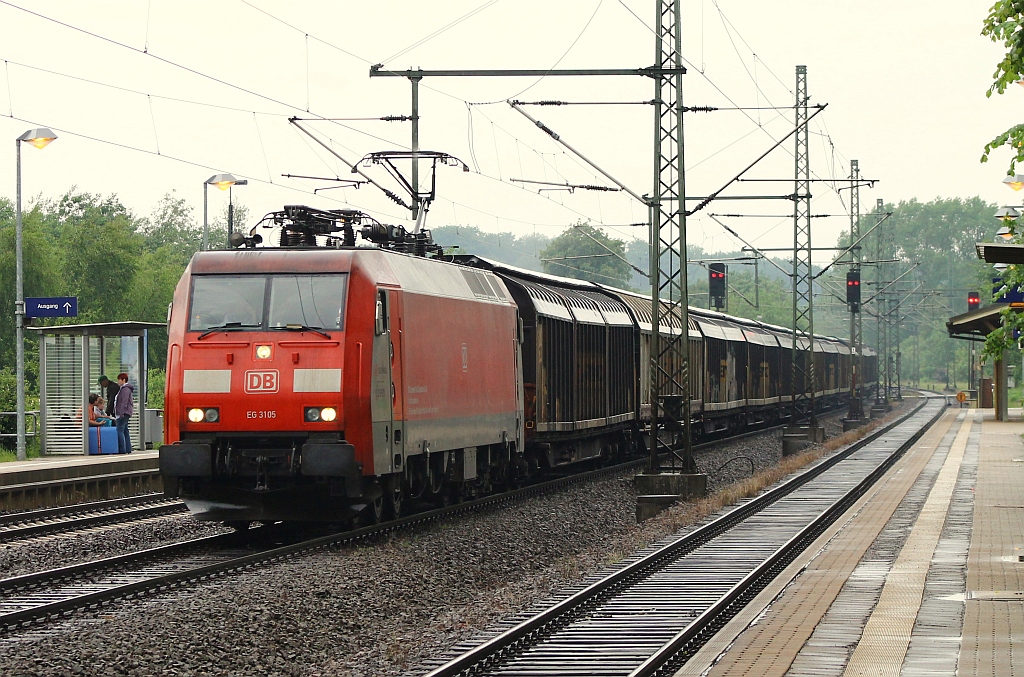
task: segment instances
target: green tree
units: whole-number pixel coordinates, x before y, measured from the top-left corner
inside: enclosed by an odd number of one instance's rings
[[[178,198],[173,191],[164,196],[158,203],[150,218],[140,225],[140,231],[145,239],[145,247],[149,252],[167,246],[181,253],[181,259],[187,262],[195,252],[200,249],[202,236],[202,226],[195,222],[192,209],[183,198]]]
[[[1003,94],[1008,87],[1024,78],[1024,4],[1017,0],[997,0],[984,20],[981,34],[1006,47],[1006,52],[993,74],[993,82],[987,90],[987,97],[995,93]],[[1017,162],[1024,161],[1024,125],[1019,124],[1012,127],[996,137],[985,146],[981,161],[986,163],[992,151],[1003,146],[1009,146],[1014,153],[1010,161],[1008,174],[1014,175]]]
[[[37,205],[23,215],[23,244],[24,290],[27,297],[65,295],[67,287],[60,274],[61,259],[60,250],[45,226],[41,208]],[[14,312],[16,292],[15,229],[14,211],[9,201],[0,198],[0,282],[0,347],[0,367],[15,369],[15,329]],[[33,358],[38,352],[34,331],[26,333],[26,371],[30,387],[35,385],[38,360]]]
[[[542,268],[538,253],[550,243],[550,238],[545,235],[536,233],[523,236],[517,236],[510,232],[491,233],[482,231],[476,226],[449,226],[438,227],[431,229],[434,242],[446,248],[451,248],[454,254],[470,254],[497,261],[505,264],[539,272]]]
[[[624,261],[626,250],[626,242],[608,236],[598,229],[580,221],[552,240],[548,246],[539,253],[545,273],[579,279],[622,288],[626,288],[632,272],[630,265]]]

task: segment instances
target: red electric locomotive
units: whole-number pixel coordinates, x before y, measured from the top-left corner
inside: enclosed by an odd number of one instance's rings
[[[446,499],[453,493],[484,489],[516,472],[515,459],[523,440],[523,389],[518,311],[501,279],[491,273],[412,254],[431,246],[428,233],[407,234],[400,228],[372,224],[362,229],[363,238],[388,243],[385,248],[354,248],[354,227],[366,218],[361,213],[288,207],[271,216],[280,237],[280,248],[254,248],[254,239],[236,236],[240,250],[204,252],[195,255],[176,288],[170,311],[165,413],[166,441],[160,449],[160,467],[168,494],[180,495],[197,517],[242,525],[255,520],[343,520],[362,511],[370,520],[400,514],[403,497]]]

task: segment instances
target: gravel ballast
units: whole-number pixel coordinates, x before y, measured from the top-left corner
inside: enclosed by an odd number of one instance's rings
[[[103,525],[79,532],[54,534],[7,543],[0,544],[0,578],[4,578],[124,554],[175,542],[232,531],[218,524],[198,522],[186,513],[152,518],[122,525]]]
[[[459,517],[362,545],[324,551],[203,583],[180,592],[111,605],[100,614],[80,614],[30,638],[0,640],[0,675],[395,675],[490,626],[675,530],[691,508],[682,505],[637,526],[631,473],[569,488],[492,512]],[[696,454],[698,466],[709,475],[710,489],[750,476],[751,460],[758,471],[776,465],[782,453],[779,433],[742,439]],[[1,552],[0,569],[33,557]],[[737,454],[750,458],[723,465]],[[94,551],[80,559],[96,558]]]

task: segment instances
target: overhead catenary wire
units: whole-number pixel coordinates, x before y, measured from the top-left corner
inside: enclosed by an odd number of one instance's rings
[[[321,116],[313,111],[307,110],[300,105],[288,102],[233,83],[222,78],[212,75],[162,56],[138,48],[128,44],[15,4],[9,0],[0,0],[0,4],[36,17],[90,37],[129,51],[154,59],[169,66],[182,70],[196,76],[238,91],[290,109],[298,111],[305,110],[323,120],[330,121],[327,117]],[[350,127],[335,121],[334,124],[357,131]],[[379,137],[377,139],[391,143],[395,143]]]
[[[598,0],[597,4],[590,16],[579,33],[562,55],[558,59],[547,71],[553,71],[568,55],[587,31],[597,14],[603,4],[603,0]],[[545,76],[542,76],[526,87],[513,95],[483,103],[492,104],[500,103],[504,101],[517,98],[534,87],[542,81]]]
[[[303,32],[303,35],[308,38],[312,38],[318,41],[328,45],[333,48],[338,49],[343,52],[347,53],[354,57],[369,63],[369,61],[363,59],[357,55],[351,53],[346,50],[341,49],[334,45],[330,44],[323,40],[309,33]],[[509,135],[512,139],[516,140],[517,144],[522,142],[519,138],[513,134],[511,134],[506,130],[492,120],[491,119],[492,127],[492,139],[496,141],[496,137],[494,133],[495,128],[497,128]],[[268,176],[272,176],[272,173],[269,172],[269,160],[267,156],[266,149],[262,142],[262,136],[260,133],[258,121],[256,123],[256,130],[259,137],[264,158],[264,162],[268,169]],[[535,151],[545,164],[546,166],[550,166],[554,171],[555,169],[557,175],[562,176],[561,172],[558,172],[554,164],[553,165],[544,158],[544,154]],[[226,81],[220,81],[223,84],[233,87],[241,91],[245,91],[251,94],[258,96],[263,96],[258,93],[250,91],[240,87],[235,86],[230,83]],[[278,116],[279,115],[284,116],[277,113],[265,113],[243,109],[237,109],[237,110],[246,112],[254,115],[259,114],[265,114]],[[3,4],[25,11],[29,11],[29,13],[35,14],[38,16],[42,16],[36,13],[17,6],[12,3],[8,2],[3,2]],[[276,100],[271,97],[262,97],[269,101],[273,101],[282,105],[290,105],[285,102]],[[256,7],[255,7],[250,3],[243,0],[244,4],[248,5],[261,12],[270,16],[267,12]],[[157,58],[163,61],[168,61],[162,57],[161,57],[148,53],[148,51],[144,51],[143,53],[154,58]],[[360,134],[367,134],[361,130],[345,126],[344,125],[345,128]],[[373,137],[378,139],[395,145],[404,146],[403,144],[397,144],[381,137]],[[115,44],[121,44],[99,35],[92,34],[96,37],[112,42]],[[197,71],[192,71],[204,77],[209,77],[215,81],[219,81],[217,78],[213,78]],[[597,219],[593,219],[599,226],[606,227],[600,222],[604,220],[599,218]],[[550,198],[546,197],[544,198],[556,204],[561,204],[560,200],[553,200]],[[334,122],[338,120],[331,119],[324,117],[319,118],[326,121]],[[138,51],[138,50],[127,45],[122,45],[120,46]],[[177,64],[171,64],[180,67],[185,68],[185,70],[191,70],[186,67],[180,66]],[[500,176],[501,172],[501,169],[499,165],[499,177],[497,180],[501,180]],[[438,90],[434,90],[446,95],[447,96],[452,96]],[[13,115],[13,104],[12,102],[10,108]],[[598,3],[598,7],[595,10],[595,14],[600,7],[600,3]],[[573,45],[570,45],[570,50],[571,50],[576,41],[574,41]],[[155,119],[155,113],[154,115],[151,108],[151,114]],[[485,174],[481,174],[489,178],[493,178]],[[581,31],[581,35],[577,37],[577,42],[582,35]],[[10,88],[10,83],[8,79],[8,88]],[[207,105],[200,102],[196,102],[202,105]],[[230,107],[221,107],[226,109],[230,109]],[[139,94],[147,94],[143,92],[139,92]],[[309,106],[309,102],[307,99],[307,107]],[[481,210],[477,210],[482,213],[486,213]],[[529,148],[528,144],[522,143],[525,145]],[[530,223],[525,221],[521,221],[524,223]],[[593,20],[593,14],[590,19]],[[561,206],[566,207],[563,203]],[[290,107],[296,108],[294,105]],[[374,136],[368,134],[366,136]],[[48,17],[43,17],[51,20]],[[293,28],[295,27],[286,24]],[[74,28],[77,30],[82,30],[80,29]],[[297,28],[295,30],[302,30]],[[87,33],[89,31],[82,31]],[[216,104],[213,105],[217,108]],[[57,23],[63,23],[58,21]],[[584,31],[584,33],[586,29],[586,25]],[[12,100],[9,94],[9,98]],[[591,218],[590,216],[585,218]],[[156,96],[154,95],[148,95],[151,96]],[[451,97],[454,98],[459,98],[457,97]],[[501,218],[506,218],[504,217],[498,217]],[[471,118],[471,112],[470,115]],[[155,127],[155,121],[154,124]]]
[[[414,49],[446,32],[457,25],[487,9],[501,0],[487,0],[486,2],[449,23],[425,37],[413,43],[405,48],[383,60],[386,63],[406,54]]]
[[[223,168],[177,156],[164,153],[160,154],[152,150],[79,132],[66,128],[51,125],[50,128],[67,135],[125,150],[140,153],[215,172],[221,172]],[[315,194],[310,190],[303,190],[280,183],[275,184],[263,179],[237,172],[237,176],[246,178],[250,181],[275,186],[287,190],[310,195]],[[9,119],[37,126],[43,126],[38,121],[16,116],[3,116]],[[323,198],[333,202],[347,205],[360,209],[359,205],[347,201],[330,198]],[[386,213],[382,210],[374,210],[388,218],[401,220],[405,217]]]

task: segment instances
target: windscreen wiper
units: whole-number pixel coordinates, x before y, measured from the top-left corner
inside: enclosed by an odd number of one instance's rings
[[[201,340],[210,335],[221,332],[238,331],[248,328],[258,328],[259,324],[244,324],[240,322],[228,322],[223,325],[212,327],[199,336],[197,340]]]
[[[328,339],[332,338],[330,334],[326,333],[323,327],[316,327],[300,324],[285,324],[287,325],[271,327],[271,329],[277,330],[296,331],[307,331],[316,333]]]

